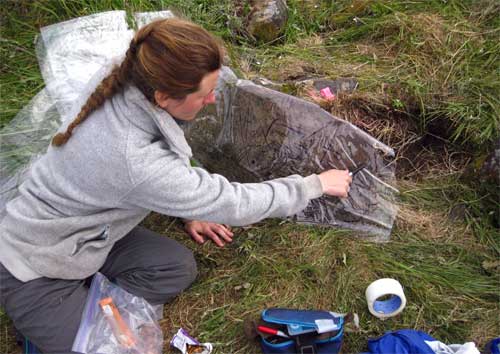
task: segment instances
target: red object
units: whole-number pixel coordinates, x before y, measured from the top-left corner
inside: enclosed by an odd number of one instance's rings
[[[134,336],[126,323],[123,319],[113,301],[111,297],[106,297],[99,301],[99,303],[106,319],[111,327],[113,333],[118,342],[122,345],[127,348],[133,348],[136,343]]]
[[[276,335],[282,337],[288,338],[290,337],[283,332],[279,330],[273,328],[262,326],[258,326],[257,328],[260,332],[269,334]]]

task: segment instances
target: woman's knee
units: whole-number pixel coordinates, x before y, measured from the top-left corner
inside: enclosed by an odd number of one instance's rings
[[[197,265],[193,254],[189,249],[183,252],[180,252],[174,263],[170,260],[168,267],[160,271],[163,273],[159,277],[157,290],[162,294],[163,300],[157,302],[161,302],[165,303],[170,301],[190,286],[195,280],[198,274]]]
[[[191,285],[197,277],[197,267],[195,259],[192,252],[183,246],[177,249],[175,253],[170,253],[164,256],[162,261],[157,261],[146,267],[140,267],[119,276],[115,280],[119,285],[131,293],[144,298],[153,304],[162,304],[170,301]]]
[[[193,254],[189,249],[183,247],[178,249],[176,255],[166,263],[164,267],[159,267],[154,271],[161,272],[158,275],[159,280],[158,284],[161,289],[163,289],[164,294],[170,299],[183,291],[191,285],[195,280],[198,273],[196,261]]]
[[[167,283],[175,282],[178,288],[185,289],[196,279],[198,273],[196,261],[192,251],[183,245],[174,240],[164,238],[164,252],[156,255],[161,257],[161,261],[155,263],[157,265],[152,267],[152,271],[157,274],[157,276]]]
[[[196,261],[192,252],[190,251],[185,256],[181,262],[180,268],[183,269],[182,274],[181,284],[183,284],[183,290],[191,285],[195,280],[198,274],[198,271]]]

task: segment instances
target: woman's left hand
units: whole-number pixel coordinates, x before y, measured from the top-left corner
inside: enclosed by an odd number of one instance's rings
[[[231,231],[230,227],[225,225],[215,223],[193,220],[185,221],[185,230],[197,243],[202,244],[206,241],[207,238],[211,239],[217,246],[222,247],[227,243],[232,242],[233,233]]]

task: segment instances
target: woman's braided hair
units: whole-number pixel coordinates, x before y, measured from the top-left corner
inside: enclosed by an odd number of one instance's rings
[[[109,98],[121,90],[129,83],[134,85],[154,104],[154,91],[160,91],[175,99],[181,99],[198,90],[200,83],[205,75],[221,68],[223,57],[223,49],[218,40],[200,26],[181,19],[165,19],[155,21],[141,28],[132,40],[121,65],[116,67],[112,71],[97,87],[84,104],[76,118],[70,123],[65,132],[56,134],[52,140],[52,145],[60,146],[66,143],[72,135],[74,129]]]

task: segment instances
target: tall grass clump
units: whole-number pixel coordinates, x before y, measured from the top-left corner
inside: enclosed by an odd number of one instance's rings
[[[500,103],[498,95],[500,91],[500,43],[498,39],[500,32],[499,22],[500,6],[492,1],[466,2],[450,1],[445,4],[435,1],[425,1],[403,6],[404,2],[392,1],[356,1],[349,7],[346,1],[337,6],[338,13],[332,15],[331,26],[335,29],[330,42],[336,48],[364,43],[377,48],[379,56],[375,59],[392,67],[384,76],[387,83],[401,87],[400,96],[396,97],[418,121],[421,131],[436,133],[464,145],[486,148],[500,135]]]

